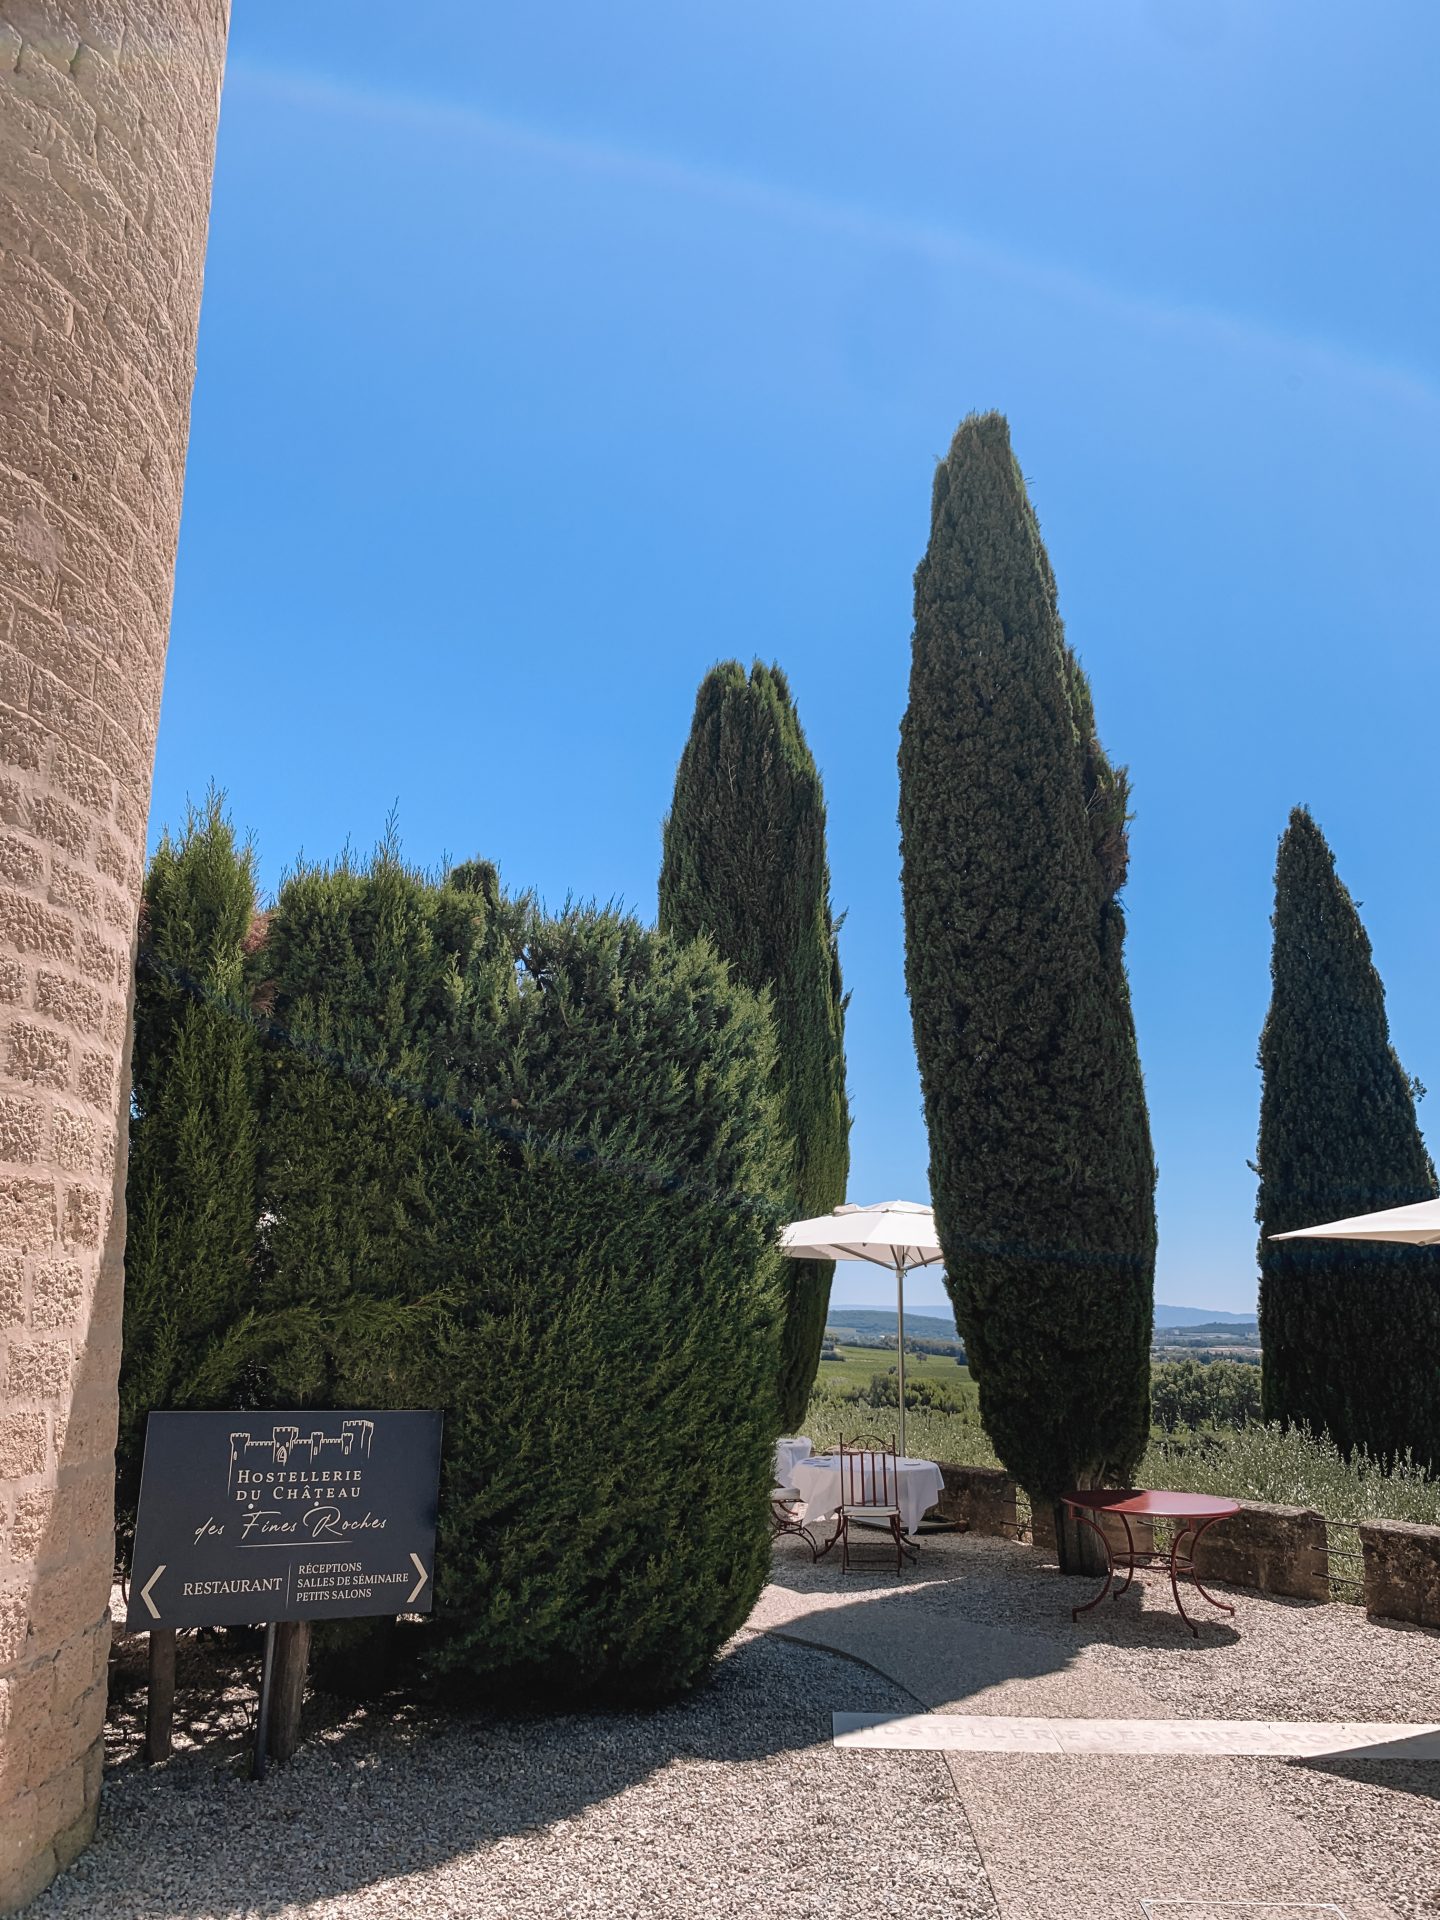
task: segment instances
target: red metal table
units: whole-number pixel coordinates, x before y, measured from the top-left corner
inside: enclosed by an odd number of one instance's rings
[[[1160,1557],[1150,1551],[1137,1554],[1130,1523],[1132,1517],[1178,1521],[1168,1557],[1170,1579],[1177,1609],[1190,1630],[1198,1637],[1198,1628],[1184,1609],[1178,1585],[1180,1578],[1188,1578],[1202,1597],[1215,1607],[1233,1615],[1234,1608],[1215,1598],[1200,1582],[1194,1559],[1200,1538],[1216,1522],[1239,1512],[1237,1502],[1209,1495],[1160,1490],[1114,1489],[1081,1489],[1063,1496],[1064,1504],[1075,1512],[1077,1519],[1097,1534],[1106,1550],[1107,1574],[1104,1585],[1091,1601],[1072,1609],[1072,1621],[1098,1604],[1112,1588],[1117,1570],[1116,1555],[1110,1539],[1093,1516],[1110,1513],[1120,1518],[1126,1537],[1126,1579],[1113,1595],[1117,1597],[1128,1589],[1138,1565],[1154,1565]],[[1182,1543],[1189,1537],[1189,1548],[1182,1553]]]

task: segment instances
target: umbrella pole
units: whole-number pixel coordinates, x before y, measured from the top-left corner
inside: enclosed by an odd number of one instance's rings
[[[903,1264],[897,1263],[896,1267],[897,1289],[897,1325],[898,1395],[899,1410],[898,1425],[898,1451],[901,1457],[906,1457],[905,1406],[905,1356],[904,1301],[903,1287],[905,1271]]]

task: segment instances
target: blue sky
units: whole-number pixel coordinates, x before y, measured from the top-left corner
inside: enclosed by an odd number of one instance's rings
[[[662,822],[698,679],[721,656],[781,661],[826,780],[849,1013],[854,1198],[925,1197],[927,1159],[902,973],[894,760],[908,669],[911,575],[925,541],[931,466],[968,410],[1008,413],[1111,753],[1133,769],[1130,966],[1161,1174],[1158,1298],[1245,1309],[1254,1296],[1253,1156],[1275,842],[1293,802],[1313,807],[1370,927],[1404,1064],[1439,1090],[1440,803],[1433,742],[1440,678],[1431,599],[1440,462],[1434,112],[1440,14],[1427,0],[1363,9],[1326,0],[1032,0],[1003,8],[953,0],[702,5],[686,0],[477,9],[466,0],[237,6],[224,97],[172,643],[157,759],[153,832],[216,778],[259,841],[269,886],[291,859],[373,842],[393,804],[412,858],[496,857],[510,886],[653,906]],[[884,1301],[858,1268],[834,1298]]]

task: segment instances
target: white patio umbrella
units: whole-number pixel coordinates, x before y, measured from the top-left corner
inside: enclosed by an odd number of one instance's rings
[[[1315,1239],[1336,1239],[1426,1245],[1440,1244],[1440,1198],[1269,1236],[1272,1240]]]
[[[782,1251],[791,1258],[867,1262],[890,1269],[895,1274],[897,1290],[899,1453],[905,1455],[904,1281],[907,1271],[938,1262],[943,1257],[930,1206],[898,1200],[865,1207],[848,1203],[835,1208],[832,1213],[791,1224],[780,1235]]]

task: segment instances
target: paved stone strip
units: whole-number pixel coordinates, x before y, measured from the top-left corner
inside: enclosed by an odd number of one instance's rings
[[[1146,1920],[1348,1920],[1343,1910],[1332,1902],[1258,1901],[1236,1901],[1150,1900],[1141,1901],[1141,1908]]]
[[[1233,1756],[1394,1761],[1440,1761],[1440,1724],[1424,1723],[1118,1719],[1077,1719],[938,1713],[900,1715],[836,1712],[832,1714],[834,1743],[837,1747],[963,1753],[1223,1757]]]
[[[1403,1717],[1406,1740],[1440,1722],[1433,1644],[1428,1635],[1378,1634],[1353,1607],[1292,1606],[1236,1591],[1237,1620],[1205,1625],[1197,1646],[1173,1614],[1166,1582],[1162,1610],[1150,1611],[1144,1590],[1072,1627],[1067,1606],[1087,1589],[1040,1567],[1029,1550],[969,1535],[928,1544],[921,1566],[904,1575],[840,1575],[783,1540],[776,1547],[776,1572],[751,1625],[844,1652],[897,1680],[914,1702],[895,1711],[932,1723],[973,1718],[1194,1724],[1196,1719],[1303,1715],[1335,1725]],[[1002,1752],[958,1749],[941,1753],[1004,1920],[1402,1920],[1433,1881],[1440,1822],[1424,1783],[1434,1778],[1430,1762],[1366,1768],[1314,1758],[1195,1753],[1059,1752],[1054,1745]],[[856,1752],[832,1744],[833,1754],[856,1780],[919,1760],[922,1750]],[[875,1707],[847,1686],[830,1699]]]

